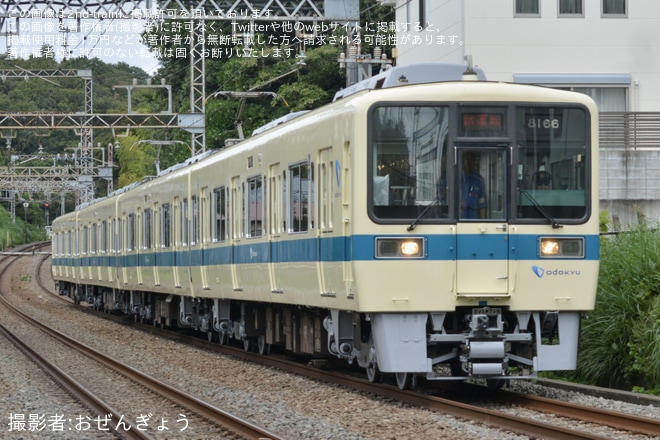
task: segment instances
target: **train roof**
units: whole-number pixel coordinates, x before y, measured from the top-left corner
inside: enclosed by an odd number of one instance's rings
[[[369,90],[387,88],[416,84],[432,83],[462,80],[464,74],[469,73],[476,74],[478,80],[482,81],[486,81],[486,76],[481,68],[475,67],[469,71],[465,65],[459,64],[437,63],[427,63],[392,67],[372,77],[353,85],[339,91],[335,94],[333,102],[364,90]]]

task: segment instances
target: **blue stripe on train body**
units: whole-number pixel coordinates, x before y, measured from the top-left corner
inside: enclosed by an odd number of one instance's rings
[[[150,252],[115,256],[99,256],[78,258],[64,257],[54,258],[53,262],[55,266],[130,267],[143,267],[154,266],[159,267],[246,264],[324,262],[375,261],[375,237],[385,237],[385,235],[355,235],[350,237],[312,238],[267,242],[255,240],[237,246],[225,245],[216,245],[203,249]],[[538,245],[539,235],[506,235],[502,234],[484,235],[460,235],[461,245],[457,251],[457,235],[439,235],[411,236],[427,238],[425,261],[476,260],[540,260],[538,253]],[[599,260],[600,241],[598,235],[585,235],[585,257],[577,260]],[[475,252],[474,250],[483,248],[496,250],[491,253]],[[501,245],[502,240],[508,241],[506,246]],[[556,261],[562,258],[552,258]]]

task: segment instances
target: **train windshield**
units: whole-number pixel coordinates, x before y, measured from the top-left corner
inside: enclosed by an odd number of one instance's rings
[[[426,105],[380,106],[373,108],[370,114],[369,190],[370,214],[375,221],[412,224],[461,220],[469,221],[471,217],[462,215],[460,200],[463,191],[459,158],[476,150],[481,158],[478,171],[484,179],[483,199],[484,213],[479,219],[525,223],[585,222],[588,211],[588,162],[589,124],[587,111],[579,106],[517,105]]]
[[[543,219],[549,216],[558,219],[583,219],[587,213],[587,158],[588,132],[587,114],[582,108],[570,107],[547,107],[531,106],[516,108],[516,143],[517,155],[516,172],[517,176],[516,217],[521,220],[532,219]]]
[[[415,219],[423,212],[430,218],[447,217],[448,213],[446,201],[447,196],[443,189],[448,178],[447,161],[449,126],[448,107],[416,106],[398,107],[378,107],[374,112],[372,118],[373,149],[372,162],[373,174],[372,191],[373,211],[376,217],[386,219]]]

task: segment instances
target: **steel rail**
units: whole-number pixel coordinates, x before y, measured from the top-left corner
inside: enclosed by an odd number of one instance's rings
[[[190,409],[213,423],[220,425],[232,432],[249,439],[261,439],[284,440],[285,438],[266,429],[225,411],[160,381],[133,368],[111,358],[86,345],[68,337],[64,334],[48,327],[39,322],[15,307],[0,295],[0,300],[10,309],[20,317],[52,337],[92,359],[109,367],[149,390],[174,402]],[[113,411],[113,415],[118,414]]]
[[[399,390],[393,386],[371,383],[365,380],[321,370],[278,358],[266,357],[228,346],[211,344],[204,340],[191,340],[186,336],[145,326],[147,331],[161,335],[166,332],[168,337],[208,349],[210,345],[217,351],[261,364],[277,368],[317,380],[340,385],[377,395],[401,401],[414,405],[464,418],[478,421],[497,428],[514,431],[521,434],[551,439],[603,439],[607,438],[589,432],[572,430],[524,418],[447,399]],[[660,422],[651,419],[595,408],[585,407],[535,396],[526,396],[501,390],[496,393],[490,393],[489,398],[503,402],[516,403],[529,409],[558,415],[638,433],[656,435],[660,430]],[[95,312],[79,306],[83,310],[93,313]]]
[[[112,415],[109,421],[114,433],[126,439],[147,440],[153,440],[152,436],[144,432],[137,430],[120,430],[115,422],[120,420],[122,414],[97,396],[90,390],[60,369],[26,344],[0,323],[0,332],[22,352],[24,353],[27,358],[33,362],[47,374],[63,389],[74,398],[93,411],[99,416],[103,416]],[[124,416],[123,420],[131,426],[135,426],[135,422]]]
[[[128,440],[152,440],[153,437],[144,432],[138,431],[119,431],[116,423],[112,423],[111,421],[119,421],[122,414],[97,396],[90,390],[81,384],[54,364],[49,361],[6,328],[4,325],[0,324],[0,332],[25,355],[28,359],[32,361],[54,380],[58,385],[74,398],[93,411],[99,416],[113,415],[109,423],[117,434]],[[12,265],[20,258],[14,254],[15,258],[7,263],[0,271],[0,279]],[[12,311],[17,310],[0,294],[0,301]],[[124,416],[124,420],[132,426],[136,425],[134,421]],[[45,245],[37,245],[32,248],[36,249]]]
[[[578,418],[581,420],[608,426],[617,429],[654,436],[660,435],[660,421],[652,419],[604,409],[579,405],[569,402],[563,402],[539,396],[521,394],[503,390],[501,390],[494,396],[501,401],[522,406],[526,408],[569,418]]]

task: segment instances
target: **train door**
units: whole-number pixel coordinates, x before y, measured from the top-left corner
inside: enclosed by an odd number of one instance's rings
[[[138,286],[139,285],[144,285],[143,272],[143,255],[145,250],[144,241],[144,231],[143,227],[144,216],[142,208],[137,208],[137,213],[135,219],[134,236],[136,263],[135,261],[137,274],[136,272]]]
[[[210,289],[207,268],[207,261],[206,254],[209,243],[208,237],[210,237],[209,221],[209,209],[208,188],[204,187],[201,191],[199,206],[199,209],[197,213],[197,218],[193,220],[197,225],[197,230],[199,249],[199,267],[202,285],[205,290]]]
[[[268,223],[267,221],[269,243],[270,247],[269,272],[271,288],[271,293],[282,293],[283,291],[279,278],[278,280],[276,263],[282,261],[283,253],[281,250],[282,244],[282,235],[284,232],[284,218],[285,210],[283,202],[284,190],[284,181],[280,163],[276,163],[269,166],[268,177],[268,190],[267,194],[268,200]]]
[[[162,239],[161,230],[162,226],[159,203],[155,203],[153,208],[152,221],[153,228],[152,233],[152,238],[153,272],[154,286],[160,286],[159,269],[160,258],[159,254],[162,244]]]
[[[319,251],[319,260],[318,267],[319,273],[320,291],[322,295],[335,296],[344,289],[343,280],[343,267],[342,262],[344,254],[344,240],[336,236],[335,227],[333,223],[334,215],[334,197],[336,190],[339,185],[338,181],[340,176],[340,163],[332,159],[332,147],[319,150],[319,155],[317,163],[318,201],[317,205],[318,209],[318,226],[317,230]]]
[[[240,253],[241,239],[243,236],[244,225],[243,224],[244,219],[243,198],[243,194],[240,175],[232,178],[230,204],[231,202],[231,217],[232,225],[231,229],[232,245],[232,279],[234,291],[242,291],[243,289],[237,265],[240,263]]]
[[[172,265],[173,273],[174,286],[180,289],[181,283],[179,273],[181,242],[181,228],[180,230],[181,220],[180,215],[181,209],[178,195],[174,197],[172,207],[171,225],[172,233],[173,261]]]
[[[457,284],[457,292],[458,296],[477,297],[492,297],[507,296],[509,289],[508,270],[508,226],[506,214],[507,210],[507,145],[480,146],[482,145],[456,146],[454,168],[457,208]]]

